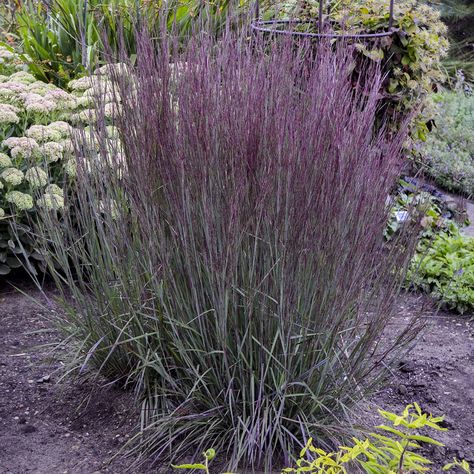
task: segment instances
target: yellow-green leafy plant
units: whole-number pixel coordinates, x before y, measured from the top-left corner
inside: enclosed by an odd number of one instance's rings
[[[348,474],[357,468],[368,474],[411,474],[429,472],[433,472],[430,466],[432,462],[418,452],[422,445],[432,445],[443,446],[442,443],[422,433],[428,429],[439,431],[447,431],[441,424],[445,420],[443,416],[435,417],[428,413],[424,413],[416,402],[406,406],[400,415],[387,411],[379,410],[380,415],[386,420],[384,424],[377,426],[378,432],[370,433],[366,439],[352,438],[352,446],[341,446],[338,451],[328,452],[315,446],[311,437],[300,452],[295,467],[288,467],[281,470],[282,474]],[[203,453],[204,463],[184,464],[172,467],[179,469],[200,470],[209,473],[209,462],[217,455],[212,448]],[[463,473],[472,474],[468,461],[455,459],[443,466],[443,471],[455,470]]]
[[[428,436],[420,434],[420,429],[429,428],[440,431],[447,430],[439,425],[445,417],[434,417],[430,414],[423,413],[418,404],[414,403],[406,406],[400,415],[386,411],[379,410],[380,415],[389,423],[377,426],[378,432],[372,432],[364,441],[353,437],[353,446],[342,446],[337,452],[328,452],[314,446],[311,437],[301,452],[295,468],[290,467],[282,471],[286,473],[298,473],[307,472],[314,473],[345,474],[351,465],[359,465],[365,473],[395,474],[425,472],[431,463],[427,458],[416,452],[420,447],[420,443],[442,446],[440,442]]]
[[[211,448],[202,453],[204,458],[202,463],[193,463],[177,465],[172,465],[172,467],[176,469],[191,470],[199,470],[203,471],[207,474],[209,474],[209,463],[215,458],[216,454],[215,450]]]

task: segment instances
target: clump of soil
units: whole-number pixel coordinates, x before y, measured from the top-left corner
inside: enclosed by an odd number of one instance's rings
[[[50,347],[60,340],[46,317],[46,311],[39,308],[34,299],[41,300],[41,293],[31,287],[24,288],[30,298],[8,287],[0,290],[0,337],[3,343],[0,352],[0,473],[5,474],[21,474],[25,473],[48,474],[54,473],[91,474],[106,472],[157,473],[158,469],[130,467],[133,459],[116,458],[109,464],[110,459],[134,432],[137,415],[131,395],[113,386],[101,387],[91,392],[91,385],[69,380],[58,381],[61,361],[49,357]],[[472,319],[442,312],[438,313],[431,305],[425,312],[427,327],[420,335],[413,350],[402,366],[394,373],[389,386],[374,397],[369,404],[393,411],[400,411],[408,402],[417,401],[425,411],[446,415],[446,425],[451,431],[436,433],[436,438],[445,443],[445,448],[433,448],[429,454],[436,462],[432,472],[441,472],[440,465],[454,456],[474,463],[474,427],[472,411],[474,404],[474,336]],[[406,295],[401,299],[399,315],[393,325],[405,325],[408,318],[420,305],[423,298]],[[170,472],[166,467],[159,472]],[[374,415],[374,424],[380,423]]]

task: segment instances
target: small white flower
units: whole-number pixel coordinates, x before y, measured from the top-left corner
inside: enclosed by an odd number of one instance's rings
[[[60,210],[64,208],[64,198],[57,194],[44,193],[41,197],[37,199],[37,205],[48,210]]]
[[[11,148],[11,154],[12,158],[30,158],[37,154],[39,147],[38,143],[33,139],[26,137],[11,137],[4,141],[3,145]]]
[[[57,88],[58,89],[51,90],[47,92],[44,96],[45,99],[53,101],[67,101],[71,98],[70,94],[65,91],[61,89]]]
[[[121,105],[116,103],[113,102],[105,104],[104,109],[104,116],[107,118],[112,119],[117,116],[120,113],[121,109]]]
[[[48,128],[55,130],[60,133],[62,138],[66,138],[70,137],[71,134],[73,129],[67,122],[63,121],[56,121],[56,122],[49,123]]]
[[[44,98],[40,95],[36,93],[30,92],[24,92],[19,94],[19,97],[24,103],[25,104],[40,101]]]
[[[11,191],[5,195],[6,201],[13,204],[20,210],[28,210],[33,208],[33,200],[31,196],[27,194],[16,191]]]
[[[84,77],[70,81],[68,85],[69,88],[74,91],[84,91],[92,87],[93,83],[92,79],[88,76]]]
[[[17,186],[22,183],[24,176],[23,172],[21,170],[14,168],[6,168],[0,175],[0,176],[4,181],[12,186]]]
[[[4,218],[5,214],[5,213],[4,209],[0,208],[0,219]]]
[[[21,110],[17,107],[11,104],[7,104],[1,103],[0,106],[0,110],[3,110],[15,113],[15,114],[20,113]]]
[[[0,58],[5,59],[15,59],[16,55],[12,52],[3,46],[0,46]]]
[[[94,72],[99,75],[110,75],[114,73],[125,74],[126,74],[130,73],[130,69],[128,65],[124,63],[117,63],[113,64],[107,64],[101,67],[96,69]]]
[[[11,91],[19,94],[20,93],[25,93],[28,89],[27,85],[24,85],[26,84],[19,82],[9,81],[2,84],[2,88],[7,89]]]
[[[34,76],[25,71],[20,71],[15,73],[10,76],[10,80],[12,80],[26,84],[30,84],[36,82],[36,80]]]
[[[18,147],[23,147],[27,148],[38,149],[38,143],[34,139],[26,137],[11,137],[3,141],[2,145],[7,147],[11,149],[11,148]]]
[[[74,159],[70,159],[68,160],[67,160],[64,166],[64,170],[67,175],[72,178],[76,177],[77,173],[77,167],[76,160]]]
[[[97,114],[95,110],[93,109],[86,109],[82,111],[71,116],[71,120],[75,122],[86,123],[95,123],[97,120]]]
[[[32,125],[26,132],[27,136],[34,139],[38,142],[55,141],[60,141],[62,137],[61,133],[56,129],[49,126],[39,125]]]
[[[13,91],[7,88],[5,88],[0,85],[0,99],[2,102],[17,103],[20,99],[16,92]]]
[[[13,166],[11,160],[9,156],[3,153],[0,153],[0,169]]]
[[[41,101],[29,102],[25,103],[25,108],[27,112],[34,113],[43,114],[47,114],[51,112],[56,109],[56,104],[49,100],[43,98]]]
[[[72,155],[74,152],[74,144],[72,140],[70,139],[66,139],[62,141],[59,143],[63,146],[63,150],[64,154]]]
[[[0,124],[15,124],[19,123],[20,119],[18,115],[19,109],[9,104],[0,104]]]
[[[49,163],[55,162],[59,160],[63,157],[63,147],[60,143],[54,142],[48,142],[40,146],[39,150],[39,154],[44,156]]]
[[[25,174],[25,178],[31,186],[35,188],[42,187],[46,185],[48,181],[48,176],[46,172],[42,168],[38,167],[33,167],[28,169]]]
[[[28,86],[28,90],[33,93],[39,94],[39,95],[43,96],[49,91],[56,90],[57,88],[54,84],[46,83],[45,83],[41,81],[36,81],[35,83],[31,84]]]
[[[49,184],[45,189],[45,193],[56,195],[63,197],[64,197],[64,191],[62,188],[55,184]]]

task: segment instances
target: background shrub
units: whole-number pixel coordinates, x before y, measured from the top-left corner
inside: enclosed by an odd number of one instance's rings
[[[437,110],[436,125],[426,142],[419,145],[422,162],[422,168],[443,188],[470,196],[474,194],[474,96],[465,94],[461,83],[457,91],[448,91],[438,94],[434,98]]]
[[[441,302],[447,308],[456,310],[461,313],[472,312],[474,308],[474,238],[463,236],[456,232],[449,233],[443,232],[431,238],[421,241],[417,252],[414,257],[409,280],[414,286],[430,294]]]
[[[441,67],[441,59],[446,56],[448,47],[446,36],[447,30],[441,19],[438,11],[416,0],[395,1],[394,10],[394,34],[388,37],[369,40],[354,40],[360,55],[381,63],[386,74],[380,91],[384,98],[381,104],[381,117],[395,121],[415,111],[419,111],[425,98],[444,77]],[[347,32],[352,34],[367,33],[379,33],[388,30],[389,0],[347,1],[333,3],[331,13],[325,20],[325,31]],[[282,8],[276,15],[304,20],[300,30],[315,32],[317,28],[318,4],[317,0],[308,0],[302,1],[291,0],[281,4]],[[419,115],[415,121],[414,136],[425,140],[428,129],[426,123],[430,118]],[[275,8],[269,8],[269,14],[275,14]]]
[[[471,0],[442,0],[433,4],[440,9],[442,20],[447,24],[449,29],[450,45],[449,57],[443,63],[453,79],[457,71],[462,69],[469,81],[474,82],[474,5]]]
[[[352,51],[321,45],[315,58],[306,55],[307,44],[297,51],[288,44],[275,44],[266,53],[259,42],[250,43],[246,36],[219,40],[201,39],[176,56],[176,42],[162,42],[157,51],[146,35],[140,39],[136,73],[114,73],[122,103],[116,105],[115,124],[122,142],[122,153],[110,153],[106,143],[105,106],[99,109],[95,131],[99,161],[80,142],[76,146],[78,177],[74,191],[76,198],[60,220],[55,213],[42,213],[41,227],[54,248],[48,263],[62,292],[67,317],[57,321],[77,345],[71,369],[84,373],[92,363],[108,376],[135,389],[142,404],[141,442],[161,460],[199,453],[208,442],[227,458],[229,466],[269,466],[285,452],[291,452],[304,431],[327,441],[347,428],[343,414],[375,384],[415,331],[411,324],[399,334],[392,349],[376,345],[393,311],[393,303],[410,256],[410,242],[387,246],[381,236],[389,213],[384,201],[400,170],[403,132],[393,142],[373,132],[381,74],[373,64],[354,86],[350,80]]]
[[[110,47],[115,51],[121,41],[126,48],[129,54],[135,53],[133,29],[141,11],[142,17],[152,22],[155,17],[151,2],[144,0],[53,0],[47,1],[25,0],[17,12],[18,30],[22,48],[31,73],[41,80],[64,86],[72,79],[87,72],[91,73],[103,58],[103,38],[107,36]]]

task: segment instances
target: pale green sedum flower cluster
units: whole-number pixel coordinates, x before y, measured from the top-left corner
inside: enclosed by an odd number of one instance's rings
[[[112,124],[114,116],[120,112],[120,101],[107,74],[114,74],[128,71],[125,65],[108,65],[101,68],[93,75],[72,81],[69,85],[69,92],[50,84],[43,83],[27,72],[18,54],[0,46],[0,270],[4,275],[9,249],[7,235],[9,226],[19,224],[26,225],[39,209],[58,213],[65,207],[65,196],[62,186],[64,182],[77,176],[76,153],[82,149],[80,159],[86,172],[101,172],[105,166],[114,166],[122,175],[125,169],[122,145],[117,130]],[[105,106],[102,112],[110,125],[100,133],[94,125],[99,114],[95,106],[98,102]],[[104,212],[116,213],[115,206],[104,206]]]

